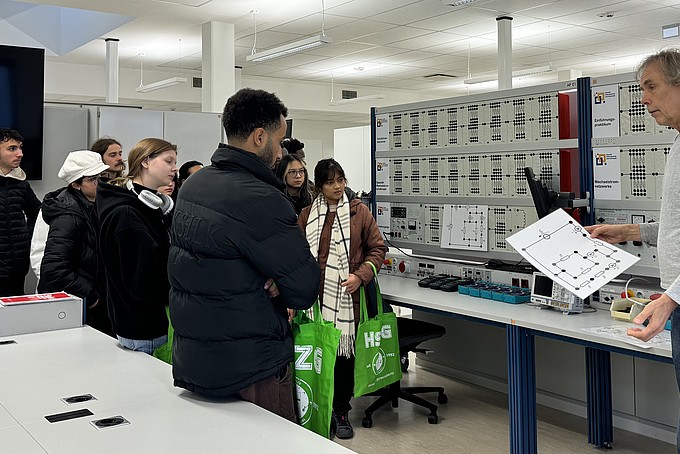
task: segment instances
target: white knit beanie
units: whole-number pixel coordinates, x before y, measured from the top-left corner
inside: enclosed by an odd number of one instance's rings
[[[85,176],[93,176],[98,175],[110,167],[103,163],[101,157],[98,153],[87,150],[69,152],[67,157],[58,173],[58,177],[70,184]]]

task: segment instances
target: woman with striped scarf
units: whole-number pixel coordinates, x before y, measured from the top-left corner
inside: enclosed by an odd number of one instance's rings
[[[335,159],[323,159],[317,163],[314,171],[316,196],[312,204],[301,212],[297,222],[305,232],[312,253],[317,260],[321,269],[319,296],[324,320],[333,321],[342,332],[335,368],[335,384],[333,404],[333,428],[339,439],[353,438],[353,429],[348,418],[354,383],[354,345],[356,329],[359,321],[359,288],[373,280],[373,269],[367,262],[371,262],[378,270],[382,264],[387,250],[377,225],[369,210],[351,191],[346,191],[345,172]]]

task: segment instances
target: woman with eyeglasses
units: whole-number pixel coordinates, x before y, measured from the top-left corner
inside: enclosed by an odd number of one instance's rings
[[[281,160],[277,168],[277,175],[285,184],[284,194],[286,194],[293,204],[296,214],[300,214],[302,209],[310,205],[312,201],[309,180],[306,167],[301,158],[296,155],[290,154],[286,154]]]
[[[100,173],[107,170],[109,166],[103,163],[99,154],[86,150],[70,152],[57,175],[67,183],[66,187],[47,194],[44,199],[41,212],[41,218],[49,227],[39,271],[38,293],[65,291],[83,299],[86,323],[94,328],[111,335],[112,330],[104,298],[104,273],[97,246],[98,228],[95,211],[95,201]]]

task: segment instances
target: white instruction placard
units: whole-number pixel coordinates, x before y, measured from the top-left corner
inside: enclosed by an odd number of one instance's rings
[[[597,148],[593,149],[593,157],[594,197],[597,199],[610,200],[621,200],[621,169],[620,148],[612,147],[605,147],[603,148]]]
[[[377,114],[375,117],[376,124],[375,125],[376,136],[375,137],[375,151],[378,152],[389,151],[389,114]]]
[[[619,88],[617,83],[612,85],[592,87],[592,117],[593,125],[592,138],[613,137],[619,137]]]
[[[506,239],[513,248],[543,273],[557,283],[581,298],[587,297],[637,262],[639,258],[622,250],[615,246],[590,237],[586,230],[563,210],[559,209]]]
[[[376,195],[389,195],[390,191],[390,179],[389,160],[384,158],[376,158],[375,164],[376,166]]]
[[[376,202],[376,221],[379,229],[387,238],[391,238],[391,206],[390,202]]]

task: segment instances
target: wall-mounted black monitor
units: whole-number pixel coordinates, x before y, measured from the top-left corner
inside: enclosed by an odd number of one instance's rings
[[[21,168],[26,172],[28,179],[42,179],[43,128],[44,82],[44,70],[45,54],[44,49],[4,46],[0,46],[0,127],[7,127],[19,131],[24,138]]]
[[[558,197],[558,194],[553,191],[549,190],[543,182],[535,177],[532,167],[525,167],[524,170],[527,181],[537,213],[539,219],[545,217],[551,212]]]

